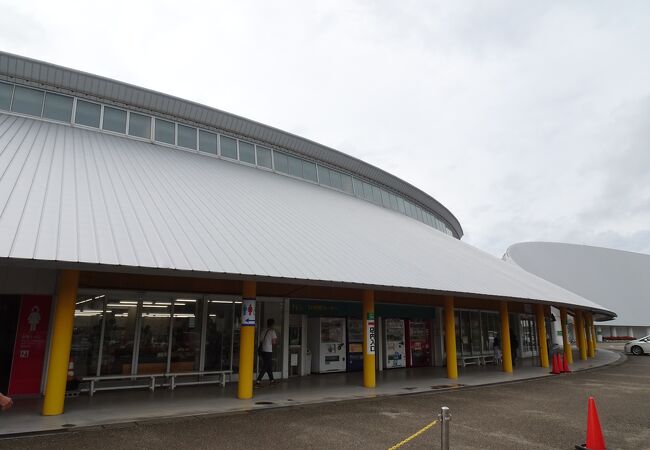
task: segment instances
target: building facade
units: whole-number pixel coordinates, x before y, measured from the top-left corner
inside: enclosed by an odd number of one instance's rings
[[[365,387],[375,387],[375,371],[436,365],[446,366],[450,379],[458,376],[457,365],[493,363],[495,337],[504,349],[503,371],[512,372],[509,333],[516,335],[518,357],[538,356],[540,365],[548,365],[546,336],[552,305],[580,319],[585,359],[593,348],[592,320],[614,317],[611,311],[461,242],[462,226],[448,209],[424,192],[385,171],[333,149],[259,123],[195,103],[101,77],[0,52],[0,301],[4,333],[0,387],[14,394],[44,395],[43,414],[61,414],[66,391],[80,391],[209,383],[237,382],[239,399],[252,397],[253,376],[259,368],[255,349],[268,320],[273,319],[278,341],[272,354],[275,376],[286,378],[341,371],[363,371]]]
[[[596,332],[599,340],[610,338],[617,339],[638,338],[650,335],[650,280],[647,275],[650,271],[650,255],[599,247],[573,244],[546,242],[516,243],[508,248],[504,258],[524,269],[555,284],[616,311],[617,315],[615,319],[597,325]]]

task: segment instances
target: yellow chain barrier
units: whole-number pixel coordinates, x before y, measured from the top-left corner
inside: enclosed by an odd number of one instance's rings
[[[425,432],[432,427],[439,421],[435,420],[430,423],[412,435],[393,446],[389,448],[389,450],[393,450],[398,448],[409,442]]]

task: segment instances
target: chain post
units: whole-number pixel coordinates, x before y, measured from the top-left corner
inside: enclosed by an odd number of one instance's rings
[[[440,417],[441,433],[441,450],[449,450],[449,421],[451,420],[451,416],[449,408],[445,406],[441,407],[441,412],[439,416]]]

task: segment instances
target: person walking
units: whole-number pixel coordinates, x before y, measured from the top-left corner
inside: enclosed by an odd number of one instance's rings
[[[510,333],[511,353],[512,365],[514,368],[516,361],[517,355],[517,351],[519,346],[519,342],[517,336],[513,333],[512,329],[509,329]]]
[[[267,373],[271,384],[275,383],[273,376],[272,363],[272,356],[273,348],[277,343],[277,334],[273,328],[274,324],[274,319],[270,318],[267,321],[267,326],[262,335],[258,348],[258,353],[262,360],[262,366],[258,374],[255,386],[257,387],[261,386],[261,381],[265,373]]]

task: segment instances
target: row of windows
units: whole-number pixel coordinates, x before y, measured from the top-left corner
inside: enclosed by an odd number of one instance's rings
[[[56,93],[0,82],[0,109],[51,120],[69,123],[154,141],[165,144],[228,158],[306,180],[339,190],[376,204],[399,212],[429,225],[449,235],[453,235],[451,229],[433,214],[399,196],[352,176],[282,152],[234,138],[163,119]]]

